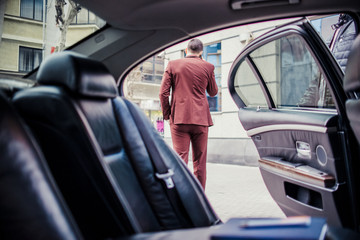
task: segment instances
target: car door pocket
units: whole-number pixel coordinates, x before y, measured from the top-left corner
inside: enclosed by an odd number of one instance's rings
[[[287,197],[294,200],[298,202],[300,202],[306,205],[320,209],[323,209],[323,205],[322,198],[321,194],[318,192],[289,182],[284,182],[285,193]]]

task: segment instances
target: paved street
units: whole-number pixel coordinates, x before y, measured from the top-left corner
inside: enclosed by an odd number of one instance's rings
[[[263,181],[258,167],[253,167],[225,164],[207,163],[207,175],[206,194],[216,212],[224,223],[231,217],[286,217],[271,197]],[[191,161],[188,166],[192,165]]]

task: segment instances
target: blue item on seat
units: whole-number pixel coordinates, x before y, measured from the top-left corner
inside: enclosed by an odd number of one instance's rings
[[[281,219],[262,219],[240,218],[233,218],[213,232],[211,236],[211,240],[230,240],[251,239],[258,240],[262,239],[273,240],[321,240],[325,238],[326,230],[327,230],[326,219],[313,217],[299,216],[301,217],[292,217]]]

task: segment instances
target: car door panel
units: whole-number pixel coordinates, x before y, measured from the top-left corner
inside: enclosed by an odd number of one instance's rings
[[[241,108],[238,114],[248,135],[254,142],[260,156],[259,165],[261,173],[268,190],[285,214],[289,216],[298,215],[327,216],[329,224],[340,225],[340,213],[336,206],[337,196],[347,189],[342,185],[342,174],[337,172],[336,162],[341,160],[340,138],[337,133],[337,114],[333,113],[320,114],[315,112],[302,114],[291,111],[261,110],[257,111]],[[308,149],[299,149],[299,142],[308,147]]]
[[[344,94],[340,91],[332,88],[341,80],[338,66],[331,66],[337,61],[325,61],[325,56],[318,51],[325,49],[322,45],[315,42],[312,29],[308,29],[309,25],[305,20],[293,26],[285,26],[263,36],[248,46],[236,59],[230,71],[229,84],[229,89],[232,96],[239,109],[238,116],[248,136],[253,140],[260,156],[259,167],[264,181],[271,195],[287,216],[302,215],[320,216],[327,218],[329,224],[337,226],[352,226],[356,225],[352,212],[353,205],[349,191],[350,187],[346,162],[349,156],[346,146],[346,140],[343,136],[347,134],[346,118],[343,107]]]
[[[270,193],[274,198],[274,199],[287,216],[306,215],[324,217],[326,217],[329,224],[335,226],[340,226],[350,224],[345,221],[349,221],[348,217],[348,212],[344,209],[335,207],[339,205],[339,199],[347,190],[345,186],[336,184],[334,188],[322,188],[322,187],[307,183],[301,180],[297,180],[292,177],[289,177],[260,167],[264,182],[268,183],[271,182],[271,187],[267,186]]]
[[[282,117],[277,121],[273,120],[271,124],[264,120],[267,124],[261,123],[261,119],[269,119],[263,115],[253,119],[252,124],[257,121],[260,126],[250,129],[247,132],[254,142],[260,156],[259,163],[260,170],[265,183],[270,193],[274,199],[287,216],[299,215],[326,216],[330,224],[339,226],[342,225],[340,215],[346,212],[346,208],[338,208],[346,203],[342,197],[348,188],[344,185],[344,173],[342,168],[338,169],[337,167],[342,165],[343,150],[341,146],[341,138],[337,131],[336,126],[328,123],[334,122],[337,116],[323,118],[329,120],[317,125],[309,125],[297,123],[298,120],[290,121],[285,121]],[[297,147],[299,142],[308,147],[302,151]],[[271,113],[273,119],[275,112]]]
[[[325,128],[329,129],[336,128],[337,120],[337,112],[324,112],[320,114],[318,112],[314,111],[311,112],[307,111],[281,110],[277,109],[267,109],[239,108],[238,115],[241,120],[243,126],[246,131],[265,126],[286,125],[290,125],[299,126],[303,126],[299,129],[302,129],[307,126],[319,127],[319,132],[321,128]]]
[[[338,176],[335,164],[341,157],[341,151],[333,151],[334,145],[339,144],[332,132],[331,134],[325,133],[316,133],[304,131],[289,131],[285,130],[281,131],[266,132],[262,134],[258,134],[252,137],[261,158],[266,157],[272,157],[281,158],[285,161],[292,163],[300,164],[315,168],[320,171],[325,172],[337,178]],[[299,141],[309,144],[310,157],[304,156],[300,154],[296,146]]]

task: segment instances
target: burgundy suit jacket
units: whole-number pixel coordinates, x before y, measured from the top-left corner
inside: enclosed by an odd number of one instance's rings
[[[171,122],[175,124],[192,124],[206,126],[212,126],[213,124],[210,113],[209,106],[207,99],[206,90],[210,96],[215,96],[218,90],[215,79],[214,72],[214,65],[205,61],[198,57],[192,56],[187,56],[186,58],[175,60],[169,62],[163,76],[159,95],[164,119],[167,120],[171,118]],[[171,93],[171,105],[169,102],[170,91]]]

